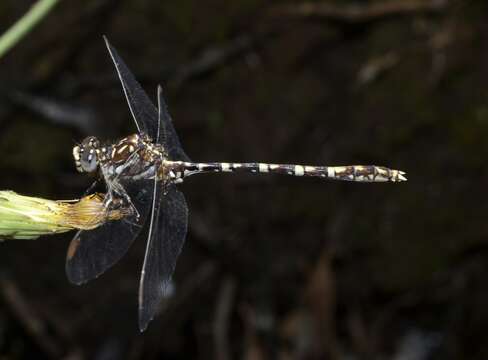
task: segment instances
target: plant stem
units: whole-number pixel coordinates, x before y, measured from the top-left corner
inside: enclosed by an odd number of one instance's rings
[[[39,0],[36,4],[32,6],[30,10],[0,37],[0,58],[21,40],[41,19],[45,17],[59,0]]]
[[[120,206],[109,209],[104,205],[104,195],[96,193],[86,196],[79,200],[57,201],[34,197],[20,195],[12,191],[0,191],[0,240],[13,239],[35,239],[42,235],[61,233],[77,229],[90,230],[102,225],[109,221],[115,221],[131,214],[131,210],[127,207]]]

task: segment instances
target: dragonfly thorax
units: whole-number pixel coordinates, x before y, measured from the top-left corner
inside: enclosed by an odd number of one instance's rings
[[[161,160],[165,157],[163,149],[161,145],[153,143],[150,138],[144,135],[134,134],[122,139],[117,143],[111,146],[110,158],[108,160],[110,163],[118,165],[123,165],[131,162],[134,165],[153,164]]]

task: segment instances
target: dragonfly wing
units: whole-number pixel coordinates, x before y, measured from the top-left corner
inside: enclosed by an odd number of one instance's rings
[[[140,232],[150,210],[153,181],[147,180],[131,183],[123,184],[133,204],[139,213],[139,217],[135,214],[116,221],[110,221],[99,227],[92,230],[80,230],[72,240],[69,246],[66,261],[66,271],[69,281],[76,284],[81,284],[97,277],[119,261],[125,254]]]
[[[158,85],[158,89],[157,93],[158,99],[158,106],[160,129],[158,135],[158,142],[162,144],[166,149],[168,153],[170,160],[182,161],[189,162],[191,161],[184,151],[182,147],[175,129],[173,125],[172,119],[169,113],[166,102],[165,102],[161,85]]]
[[[114,64],[126,98],[132,116],[140,133],[146,133],[152,140],[156,140],[158,131],[158,113],[156,108],[135,78],[114,47],[109,43],[108,39],[104,35],[104,39],[108,50]]]
[[[167,150],[171,160],[190,161],[183,150],[180,143],[175,130],[165,102],[162,96],[162,92],[158,89],[158,95],[159,111],[158,111],[127,66],[114,47],[109,43],[107,38],[104,37],[106,45],[116,69],[119,78],[131,113],[139,132],[147,134],[152,140],[163,145]]]
[[[145,330],[158,311],[162,299],[167,295],[172,275],[174,271],[177,259],[182,249],[187,232],[188,210],[184,195],[176,189],[175,185],[169,185],[166,189],[161,186],[155,186],[155,192],[152,216],[145,256],[141,277],[139,291],[139,326],[141,331]]]

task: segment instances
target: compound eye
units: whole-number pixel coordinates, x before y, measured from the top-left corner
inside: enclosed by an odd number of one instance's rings
[[[99,147],[100,145],[99,140],[94,137],[90,137],[88,141],[88,144],[90,148],[95,148],[95,149]]]
[[[92,149],[89,150],[85,149],[84,150],[81,154],[80,164],[83,171],[88,172],[92,172],[96,170],[98,165],[96,150]]]

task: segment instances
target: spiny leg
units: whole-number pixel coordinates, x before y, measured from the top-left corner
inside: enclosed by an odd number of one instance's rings
[[[110,175],[105,167],[101,167],[103,177],[105,178],[105,182],[107,187],[107,194],[105,200],[105,205],[108,207],[113,201],[114,197],[114,193],[125,200],[131,209],[135,214],[138,221],[140,218],[140,214],[138,210],[127,193],[122,185],[119,181],[119,179],[122,175],[126,169],[130,169],[133,165],[137,163],[138,159],[138,151],[134,151],[128,158],[126,162],[118,167],[115,172],[115,177],[114,175]]]

